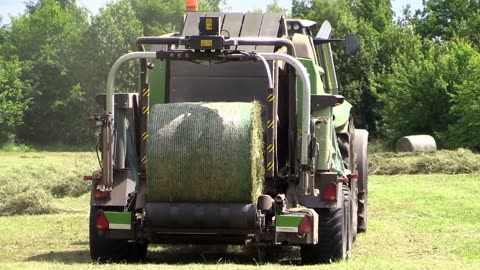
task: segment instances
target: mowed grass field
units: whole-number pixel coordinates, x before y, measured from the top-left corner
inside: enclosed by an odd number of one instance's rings
[[[2,196],[16,196],[10,192],[42,192],[46,195],[37,203],[48,203],[46,214],[36,215],[22,215],[22,203],[16,213],[0,214],[0,269],[206,269],[380,269],[480,269],[480,174],[448,175],[444,174],[383,176],[375,175],[369,178],[369,222],[368,233],[358,235],[351,261],[319,266],[300,266],[299,261],[299,250],[295,248],[284,249],[275,260],[263,261],[256,251],[238,247],[150,246],[145,264],[115,264],[99,265],[90,261],[88,243],[88,208],[89,204],[88,185],[82,182],[81,175],[89,173],[98,166],[93,153],[0,153],[0,191]],[[10,203],[9,198],[0,198],[0,208]],[[82,192],[77,192],[63,185],[70,183]]]

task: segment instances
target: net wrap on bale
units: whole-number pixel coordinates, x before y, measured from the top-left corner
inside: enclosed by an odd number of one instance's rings
[[[181,103],[157,104],[152,106],[148,124],[147,161],[147,174],[148,200],[161,202],[248,203],[253,203],[262,192],[264,175],[262,127],[260,114],[261,106],[258,102],[248,103]]]

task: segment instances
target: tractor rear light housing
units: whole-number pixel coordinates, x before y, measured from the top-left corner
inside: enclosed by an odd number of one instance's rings
[[[96,228],[99,230],[108,230],[109,228],[109,223],[107,218],[102,210],[100,210],[96,212]]]
[[[94,195],[95,199],[99,200],[103,200],[107,199],[109,195],[107,190],[96,189],[94,193]]]
[[[302,235],[303,234],[311,233],[313,228],[313,220],[311,216],[307,214],[303,219],[301,223],[298,228],[298,234]]]
[[[324,192],[323,196],[323,200],[326,201],[336,201],[337,199],[337,184],[333,182],[331,182],[327,187]]]

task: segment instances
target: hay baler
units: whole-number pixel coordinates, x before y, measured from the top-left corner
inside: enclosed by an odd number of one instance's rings
[[[97,96],[99,103],[105,106],[105,113],[96,117],[99,134],[98,150],[101,169],[86,178],[92,180],[90,226],[90,252],[93,260],[138,260],[144,258],[149,243],[186,244],[246,244],[267,248],[278,245],[300,245],[303,263],[319,263],[345,259],[350,255],[356,233],[365,231],[367,222],[367,148],[368,132],[354,128],[352,106],[339,94],[331,48],[331,29],[329,22],[324,23],[315,38],[311,32],[316,23],[303,20],[285,19],[281,14],[241,13],[213,13],[193,12],[186,15],[182,32],[159,37],[139,37],[136,42],[138,51],[124,55],[115,62],[108,77],[106,94]],[[141,90],[137,93],[115,93],[115,77],[121,65],[130,60],[139,60]],[[346,39],[347,47],[358,47],[358,43]]]

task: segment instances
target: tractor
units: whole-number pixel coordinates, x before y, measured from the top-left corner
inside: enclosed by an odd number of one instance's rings
[[[138,37],[135,47],[139,50],[121,56],[113,65],[108,76],[106,93],[97,95],[97,102],[106,109],[95,117],[98,134],[97,150],[100,168],[84,178],[91,181],[90,232],[90,252],[92,260],[105,262],[114,261],[138,261],[146,257],[148,244],[211,244],[246,245],[274,250],[275,246],[300,246],[302,262],[306,264],[328,263],[350,258],[356,234],[367,230],[367,155],[368,131],[354,128],[354,108],[339,93],[331,42],[346,42],[347,52],[357,53],[360,47],[358,37],[348,36],[344,39],[331,39],[332,27],[325,20],[316,36],[312,35],[317,23],[307,20],[287,19],[280,13],[210,13],[197,11],[186,13],[182,31],[158,37]],[[116,93],[115,79],[122,64],[133,59],[139,62],[139,92]]]

